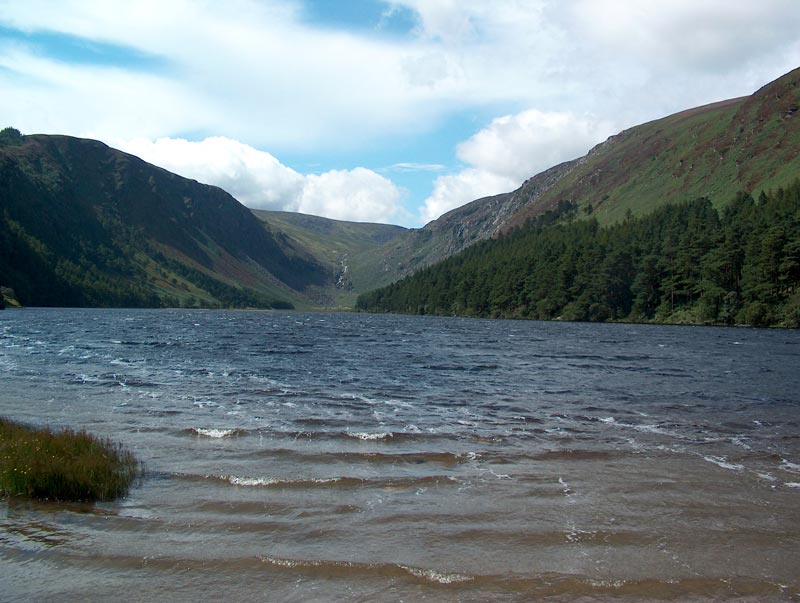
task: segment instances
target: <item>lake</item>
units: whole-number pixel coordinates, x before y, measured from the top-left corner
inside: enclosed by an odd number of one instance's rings
[[[93,505],[0,500],[0,581],[3,601],[461,601],[800,601],[800,331],[609,324],[552,323],[330,313],[159,310],[26,309],[0,312],[0,415],[38,425],[81,428],[123,443],[146,464],[146,477],[124,500]]]

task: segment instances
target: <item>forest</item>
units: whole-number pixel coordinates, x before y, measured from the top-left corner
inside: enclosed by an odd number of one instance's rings
[[[661,323],[800,327],[800,179],[789,186],[754,196],[742,192],[719,210],[706,198],[666,205],[643,217],[628,215],[624,221],[602,228],[587,210],[580,215],[575,204],[565,200],[555,209],[498,238],[479,243],[457,255],[388,286],[359,296],[356,307],[361,311],[460,316],[515,318],[546,320],[656,322]]]

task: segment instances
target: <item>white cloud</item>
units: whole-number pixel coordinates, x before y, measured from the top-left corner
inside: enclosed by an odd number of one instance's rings
[[[160,138],[154,141],[141,138],[125,141],[108,140],[109,144],[142,158],[149,162],[186,177],[223,188],[243,204],[255,209],[297,210],[302,193],[305,180],[302,175],[282,164],[273,155],[237,141],[223,137],[211,137],[199,142],[192,142],[182,139]]]
[[[617,128],[611,123],[574,115],[567,112],[544,112],[532,109],[527,111],[494,119],[488,126],[458,146],[457,156],[470,166],[456,174],[441,176],[434,182],[434,191],[419,211],[425,222],[434,219],[449,210],[481,197],[510,191],[518,187],[524,180],[561,162],[582,156],[593,146],[615,132]]]
[[[729,70],[740,70],[743,64],[774,59],[774,54],[787,46],[787,41],[797,41],[800,28],[800,13],[796,0],[768,0],[732,2],[728,0],[675,0],[643,3],[638,0],[580,0],[572,4],[571,16],[585,35],[608,50],[635,56],[636,61],[671,70],[684,70],[708,72],[716,77]]]
[[[517,114],[496,118],[490,124],[458,147],[458,157],[469,164],[520,183],[529,177],[561,162],[578,157],[586,153],[590,147],[616,132],[614,124],[565,112],[547,112],[531,109]]]
[[[458,173],[436,177],[434,184],[434,189],[432,193],[425,201],[419,212],[422,223],[427,223],[439,217],[448,211],[476,199],[491,195],[509,191],[516,187],[518,183],[512,179],[498,175],[486,170],[471,168],[466,168]]]
[[[310,26],[299,21],[300,12],[284,2],[240,0],[222,3],[199,3],[186,0],[127,2],[105,2],[29,0],[23,3],[0,0],[0,24],[28,31],[56,31],[87,40],[130,48],[161,60],[160,66],[143,75],[134,68],[128,72],[129,81],[117,82],[114,68],[71,63],[48,57],[26,43],[18,43],[13,56],[0,48],[0,65],[9,71],[0,76],[15,78],[16,99],[0,95],[0,111],[15,123],[26,126],[32,113],[25,110],[24,98],[38,103],[38,121],[60,125],[54,131],[81,135],[89,131],[116,138],[174,136],[182,131],[222,134],[260,146],[288,149],[332,149],[358,145],[384,135],[420,131],[445,109],[443,104],[432,103],[430,87],[412,84],[405,74],[405,61],[430,53],[412,41],[387,40]],[[168,103],[158,91],[174,92]],[[451,98],[447,92],[437,88],[436,94]],[[27,69],[30,63],[37,63],[34,74]]]
[[[392,217],[400,211],[397,203],[401,194],[398,188],[388,179],[368,169],[358,167],[352,170],[334,170],[318,175],[308,175],[299,206],[299,212],[323,216],[336,219],[366,222],[390,222]]]
[[[400,213],[397,203],[402,194],[392,181],[366,168],[358,167],[352,170],[333,170],[317,175],[303,175],[284,165],[271,154],[226,137],[210,137],[198,142],[181,139],[162,138],[152,141],[142,138],[127,140],[105,140],[111,145],[180,175],[223,188],[246,206],[257,209],[296,211],[336,219],[364,222],[389,222]]]

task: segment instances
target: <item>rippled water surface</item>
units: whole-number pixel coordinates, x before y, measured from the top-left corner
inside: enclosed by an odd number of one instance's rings
[[[86,429],[124,443],[147,465],[147,477],[125,500],[91,506],[0,500],[0,581],[3,601],[532,601],[798,601],[800,591],[800,332],[780,331],[494,321],[347,314],[31,309],[0,312],[0,414],[25,422]]]

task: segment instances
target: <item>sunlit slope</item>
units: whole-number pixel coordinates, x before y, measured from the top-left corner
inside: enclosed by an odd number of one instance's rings
[[[595,148],[571,167],[550,189],[531,199],[509,224],[515,225],[556,206],[559,200],[573,200],[587,212],[590,208],[601,224],[622,220],[629,210],[636,216],[645,215],[662,204],[708,197],[717,207],[726,204],[741,190],[757,193],[787,186],[800,172],[800,68],[759,89],[752,96],[720,102],[686,111],[624,131]]]

